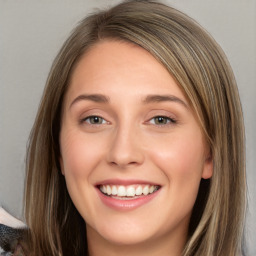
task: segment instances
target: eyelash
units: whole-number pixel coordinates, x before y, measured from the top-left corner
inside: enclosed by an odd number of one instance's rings
[[[151,121],[156,119],[159,118],[160,120],[160,117],[163,121],[163,118],[166,122],[167,123],[161,124],[155,124],[156,126],[160,126],[160,127],[169,125],[173,125],[177,123],[177,120],[173,118],[166,116],[162,115],[158,115],[160,116],[156,116],[150,119],[149,121],[151,124]]]
[[[106,124],[108,123],[105,119],[100,116],[94,115],[83,118],[83,119],[80,120],[80,123],[84,123],[85,122],[89,125],[94,125],[92,126]],[[159,119],[163,119],[161,120],[167,122],[163,124],[159,124],[153,123],[153,125],[154,125],[162,127],[164,126],[173,125],[177,123],[177,120],[173,118],[167,116],[161,115],[157,116],[155,116],[148,121],[151,125],[152,124],[151,121],[154,120]],[[87,121],[93,118],[96,118],[102,120],[103,123],[97,124],[99,123],[92,123]]]
[[[90,116],[84,118],[80,120],[80,123],[84,123],[85,122],[89,125],[94,125],[92,126],[97,125],[101,125],[107,123],[108,123],[105,119],[100,116],[94,115]],[[97,118],[102,120],[106,122],[104,123],[99,123],[101,124],[93,123],[95,124],[87,122],[87,120],[93,119],[91,118]]]

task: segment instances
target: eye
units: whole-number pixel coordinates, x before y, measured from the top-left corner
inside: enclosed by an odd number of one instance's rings
[[[101,117],[99,116],[89,116],[81,120],[81,122],[85,122],[92,125],[99,125],[107,123],[108,122]]]
[[[164,116],[157,116],[153,118],[149,121],[150,124],[159,125],[164,125],[173,124],[171,123],[175,124],[176,122],[177,121],[172,118]]]

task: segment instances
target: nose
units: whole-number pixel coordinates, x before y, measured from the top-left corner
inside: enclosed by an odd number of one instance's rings
[[[126,168],[130,166],[137,166],[142,164],[144,160],[144,157],[143,146],[139,137],[139,133],[134,129],[133,128],[127,129],[123,129],[119,128],[115,133],[112,138],[110,149],[108,153],[108,163],[112,165],[114,165],[121,168]]]

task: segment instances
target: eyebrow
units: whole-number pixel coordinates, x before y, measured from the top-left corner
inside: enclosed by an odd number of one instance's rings
[[[74,99],[70,105],[70,108],[76,103],[80,101],[85,100],[91,101],[99,103],[109,103],[110,99],[104,95],[100,94],[84,94],[80,95]]]
[[[166,102],[166,101],[179,103],[180,104],[187,108],[188,108],[188,105],[181,99],[173,95],[148,95],[143,101],[143,103],[147,104],[157,102]]]
[[[188,108],[188,106],[184,101],[177,97],[173,95],[148,95],[141,101],[145,104],[148,104],[156,102],[175,102],[180,104],[187,108]],[[106,104],[110,102],[110,98],[104,95],[100,94],[82,94],[75,98],[70,105],[70,108],[76,103],[83,100],[88,101],[92,101],[98,103],[104,103]]]

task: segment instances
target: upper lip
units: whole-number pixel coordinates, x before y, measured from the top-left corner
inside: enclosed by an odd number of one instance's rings
[[[148,184],[153,185],[160,186],[159,184],[151,181],[146,180],[130,179],[105,179],[107,180],[103,180],[96,183],[95,186],[106,185],[125,185],[125,186],[137,184]]]

